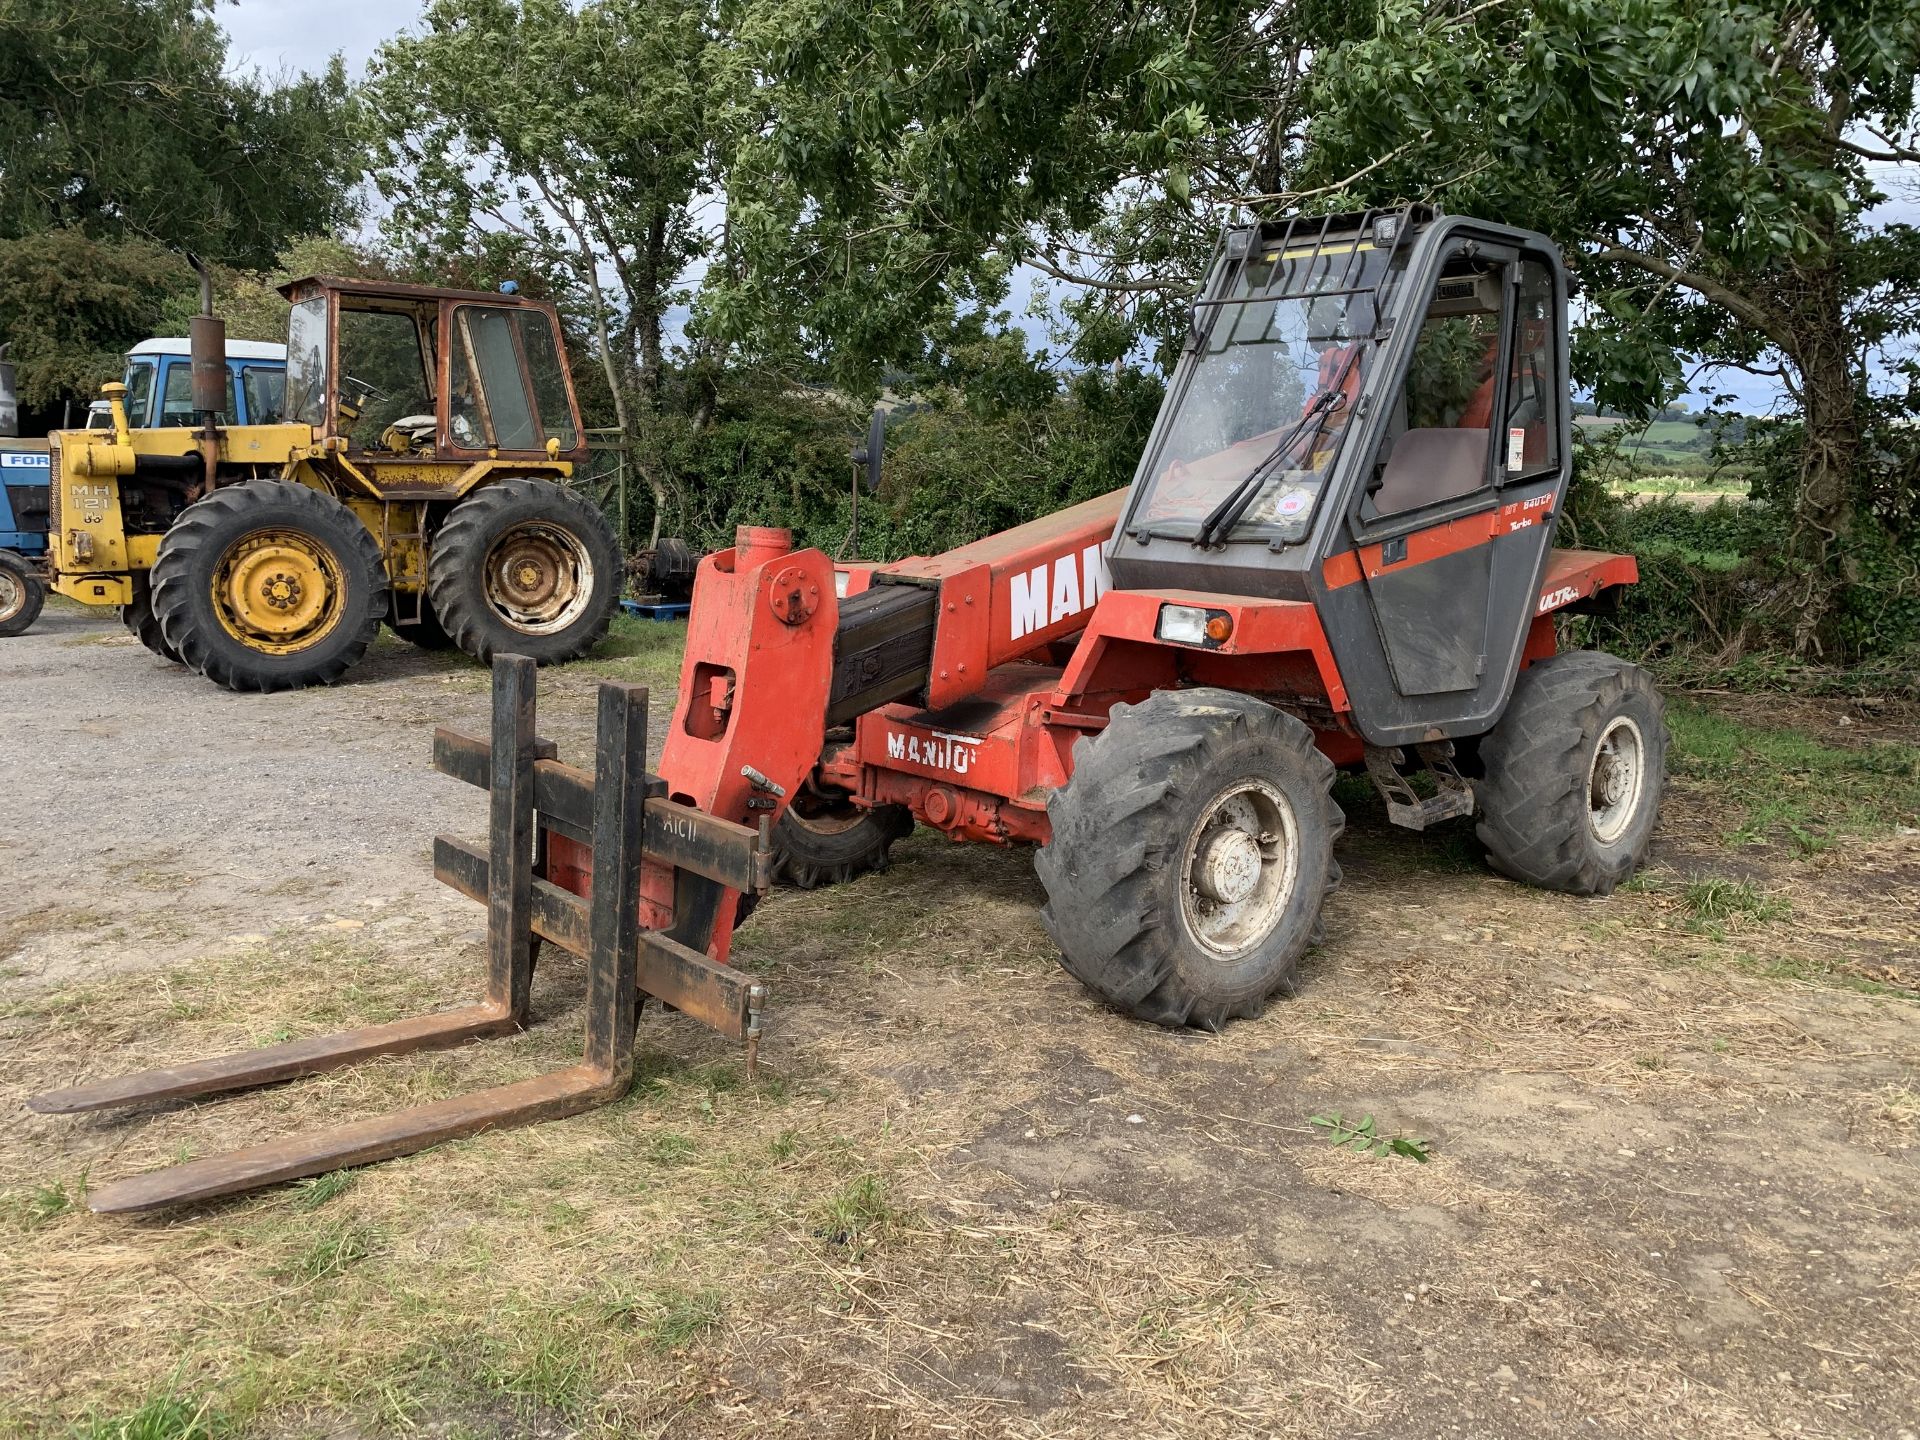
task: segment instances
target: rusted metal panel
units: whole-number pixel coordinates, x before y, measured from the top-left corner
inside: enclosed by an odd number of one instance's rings
[[[617,1097],[627,1089],[626,1080],[615,1081],[599,1068],[581,1065],[512,1084],[487,1089],[321,1131],[298,1135],[126,1179],[89,1193],[88,1206],[97,1212],[126,1213],[209,1199],[390,1158],[491,1129],[521,1125],[577,1113]]]
[[[490,763],[490,858],[487,895],[488,921],[487,998],[524,1018],[530,999],[532,930],[530,919],[533,839],[536,663],[529,657],[500,654],[492,665],[492,737]]]
[[[529,900],[532,932],[583,958],[589,950],[589,922],[587,902],[577,895],[537,877],[532,882]],[[462,894],[484,904],[488,896],[488,858],[477,849],[453,837],[442,835],[434,839],[434,864],[436,878]]]
[[[264,1085],[341,1068],[372,1058],[454,1046],[473,1038],[508,1033],[520,1028],[514,1018],[498,1006],[481,1003],[447,1011],[133,1074],[34,1096],[26,1104],[38,1113],[64,1114],[207,1095]]]
[[[672,1006],[731,1039],[745,1039],[755,986],[751,977],[740,971],[714,962],[693,949],[659,932],[643,932],[640,938],[638,985],[642,991]]]
[[[761,851],[757,831],[657,795],[646,800],[644,843],[650,861],[692,871],[729,888],[745,892],[763,892],[770,884],[770,857]],[[534,805],[542,821],[574,840],[587,844],[591,835],[594,781],[586,772],[543,758],[533,764]],[[442,726],[433,733],[433,764],[440,772],[481,788],[487,788],[489,767],[487,742]]]

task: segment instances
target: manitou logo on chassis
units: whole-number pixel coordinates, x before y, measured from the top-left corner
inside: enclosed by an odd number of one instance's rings
[[[905,761],[948,771],[957,776],[967,775],[977,748],[981,742],[978,738],[935,731],[925,736],[889,731],[887,735],[887,751],[890,759]]]
[[[1012,576],[1010,586],[1011,635],[1015,640],[1050,626],[1092,607],[1110,583],[1101,546],[1093,545],[1074,555],[1067,555]]]

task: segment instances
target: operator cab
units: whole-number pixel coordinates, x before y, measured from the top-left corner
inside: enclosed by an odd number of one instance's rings
[[[1570,466],[1565,273],[1558,251],[1543,235],[1415,206],[1228,228],[1193,309],[1191,331],[1107,554],[1115,589],[1189,589],[1315,604],[1347,684],[1364,692],[1370,742],[1383,744],[1486,725],[1510,691]]]
[[[350,457],[466,464],[488,457],[578,457],[586,445],[562,350],[563,340],[553,306],[510,294],[313,276],[280,288],[290,302],[285,419],[314,426],[315,435],[343,439]]]

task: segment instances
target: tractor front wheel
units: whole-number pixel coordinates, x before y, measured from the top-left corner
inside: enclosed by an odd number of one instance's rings
[[[1662,699],[1645,670],[1601,651],[1571,651],[1537,664],[1521,673],[1506,711],[1478,747],[1483,777],[1474,782],[1480,817],[1477,830],[1493,869],[1536,887],[1576,894],[1607,894],[1637,870],[1649,849],[1664,786],[1667,740]]]
[[[133,602],[121,608],[121,617],[126,628],[148,649],[157,656],[175,664],[181,663],[180,657],[166,641],[152,607],[151,589],[147,576],[136,574],[132,580]]]
[[[151,603],[163,640],[186,665],[231,690],[269,692],[335,682],[365,655],[388,608],[389,590],[379,545],[352,512],[333,497],[299,484],[275,480],[251,480],[222,488],[189,506],[163,537],[151,573]]]
[[[606,633],[625,578],[619,545],[607,518],[590,501],[552,481],[521,477],[486,486],[457,503],[434,539],[428,570],[428,597],[436,615],[457,648],[486,663],[499,651],[527,655],[542,665],[575,659],[590,650]]]
[[[10,637],[24,633],[38,617],[44,605],[45,589],[35,569],[24,559],[12,551],[0,551],[0,637]]]
[[[1159,692],[1140,704],[1115,706],[1106,729],[1076,745],[1072,778],[1048,802],[1052,838],[1037,854],[1036,869],[1049,897],[1042,916],[1068,970],[1115,1008],[1164,1026],[1220,1029],[1228,1019],[1257,1017],[1275,994],[1291,991],[1298,958],[1319,939],[1322,902],[1340,878],[1332,847],[1345,822],[1329,791],[1336,774],[1303,722],[1259,701],[1224,689]]]

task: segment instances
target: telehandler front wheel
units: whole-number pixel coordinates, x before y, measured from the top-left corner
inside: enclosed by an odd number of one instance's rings
[[[1290,991],[1299,957],[1320,938],[1321,905],[1341,877],[1332,849],[1345,818],[1329,792],[1336,773],[1301,720],[1235,691],[1203,688],[1157,693],[1141,704],[1115,706],[1106,729],[1076,745],[1072,779],[1050,799],[1051,840],[1037,854],[1036,869],[1049,897],[1042,916],[1068,970],[1114,1007],[1158,1024],[1219,1030],[1228,1019],[1256,1017],[1275,994]]]
[[[485,663],[498,651],[526,655],[542,665],[575,659],[589,650],[605,635],[625,579],[619,543],[606,517],[589,500],[549,480],[521,477],[486,486],[457,503],[434,539],[428,570],[428,594],[433,610],[458,648]]]
[[[222,488],[185,509],[162,539],[150,576],[152,605],[163,638],[185,664],[231,690],[267,692],[335,682],[365,655],[388,608],[389,590],[379,545],[357,518],[337,499],[302,485],[275,480],[251,480]]]
[[[126,628],[148,649],[157,656],[175,664],[181,663],[180,657],[165,640],[152,607],[150,583],[145,575],[137,575],[132,579],[133,602],[121,608],[121,617]]]
[[[1574,650],[1541,662],[1521,673],[1506,711],[1478,747],[1483,776],[1474,782],[1480,818],[1477,830],[1493,869],[1533,886],[1577,894],[1607,894],[1639,868],[1650,846],[1664,786],[1668,740],[1662,700],[1645,670],[1603,652]]]
[[[38,617],[44,605],[45,588],[34,568],[13,551],[0,551],[0,638],[23,634]]]

